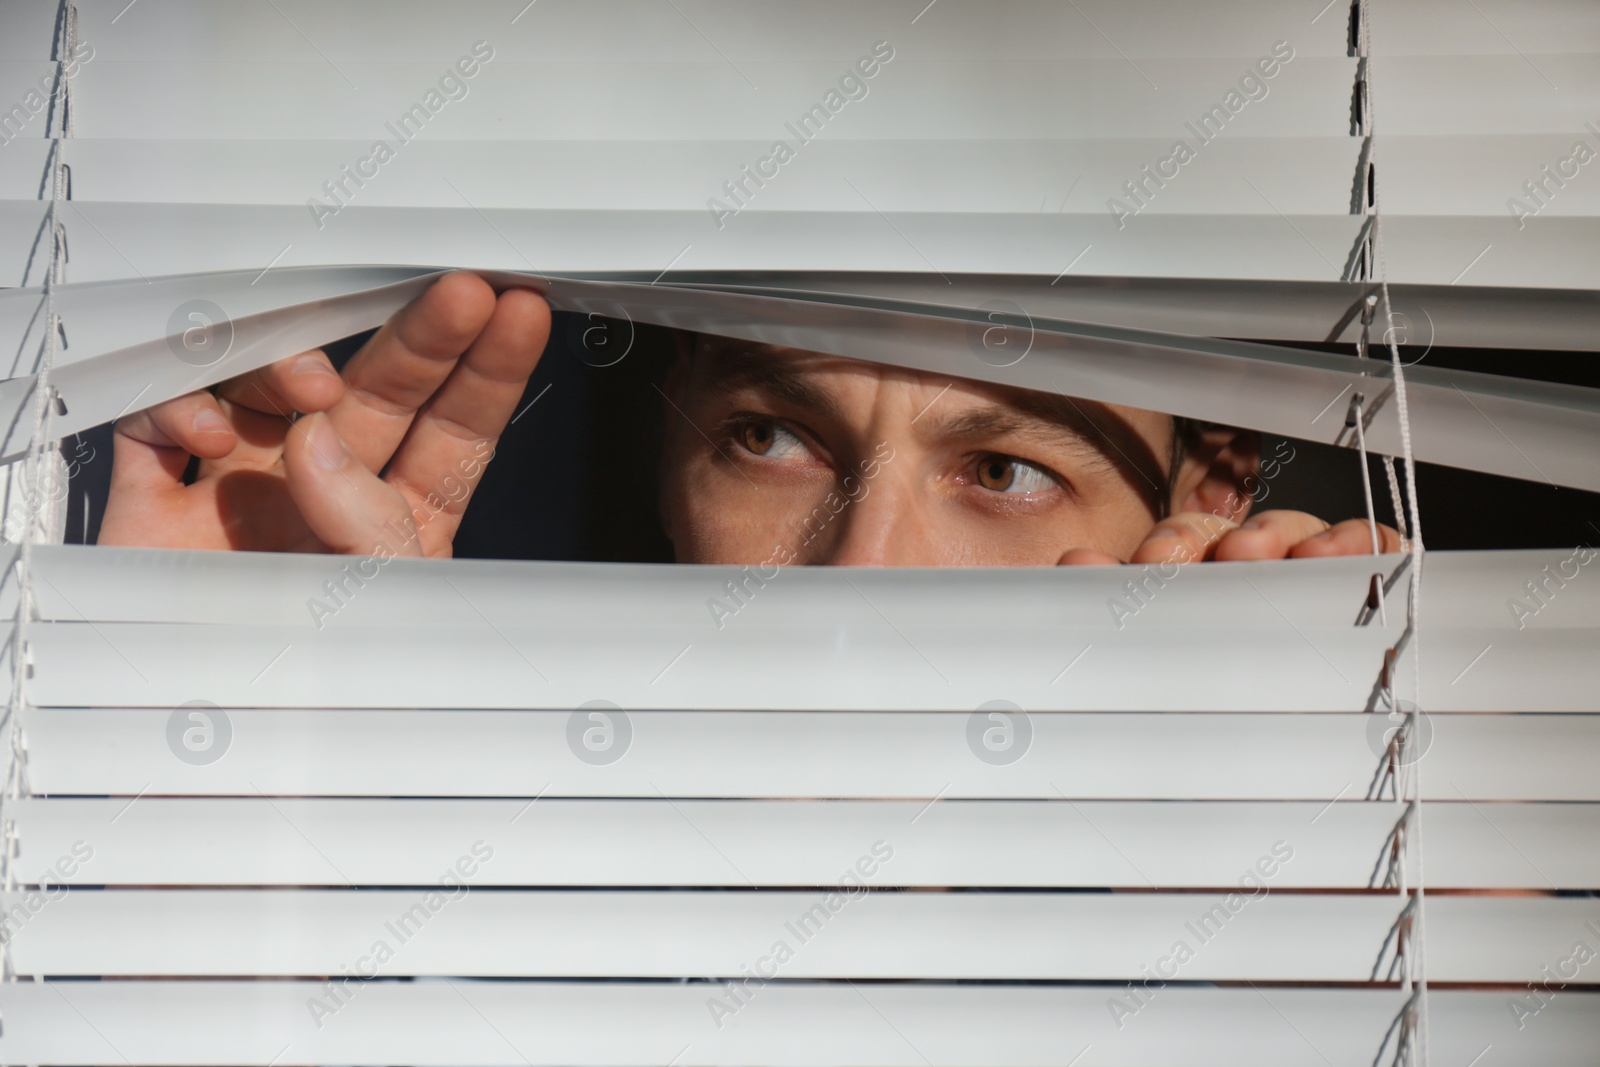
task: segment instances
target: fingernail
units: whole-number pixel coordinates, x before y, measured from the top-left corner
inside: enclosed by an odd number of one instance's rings
[[[1170,538],[1179,536],[1179,531],[1171,527],[1156,527],[1148,536],[1147,540],[1154,540]]]
[[[299,357],[292,365],[291,374],[295,376],[315,374],[338,377],[330,365],[320,356],[312,354],[306,354]]]
[[[1239,528],[1247,530],[1255,530],[1263,528],[1263,524],[1259,520],[1251,519],[1241,524]]]
[[[217,411],[208,408],[197,411],[192,420],[192,430],[198,433],[231,433],[231,428],[227,422]]]
[[[309,442],[312,447],[313,458],[320,467],[331,470],[337,470],[342,466],[348,454],[342,440],[328,417],[324,416],[316,420],[309,434]]]
[[[1315,535],[1309,540],[1330,540],[1333,536],[1333,531],[1329,529]]]

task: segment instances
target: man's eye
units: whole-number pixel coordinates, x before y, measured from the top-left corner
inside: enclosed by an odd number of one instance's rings
[[[986,455],[977,460],[976,481],[981,486],[995,492],[1018,494],[1030,494],[1045,491],[1059,484],[1053,476],[1043,469],[1027,462],[1003,455]]]
[[[735,440],[752,454],[773,458],[785,458],[806,452],[806,446],[797,435],[774,422],[762,420],[745,422],[735,429]]]

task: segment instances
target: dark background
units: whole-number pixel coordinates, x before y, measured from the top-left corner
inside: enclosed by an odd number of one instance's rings
[[[670,330],[557,313],[550,343],[525,393],[516,418],[503,435],[455,541],[455,556],[590,561],[671,561],[671,547],[663,535],[656,504],[662,410],[676,418],[657,390],[676,351]],[[1425,543],[1432,549],[1563,547],[1600,542],[1600,495],[1420,463],[1417,474]],[[1294,460],[1281,468],[1260,507],[1305,510],[1332,521],[1365,515],[1357,455],[1348,449],[1293,440]],[[1434,348],[1426,354],[1426,364],[1598,387],[1600,375],[1596,354]],[[109,426],[81,435],[95,454],[73,481],[67,527],[68,543],[94,541],[112,467]],[[1379,521],[1394,525],[1385,475],[1377,458],[1369,459]],[[338,366],[371,335],[363,334],[326,347]],[[1351,352],[1349,346],[1306,345],[1326,351]],[[1262,454],[1273,455],[1278,438],[1265,439]],[[65,447],[70,457],[79,443],[70,439]]]

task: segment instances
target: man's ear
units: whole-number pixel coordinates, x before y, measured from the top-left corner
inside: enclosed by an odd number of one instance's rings
[[[1253,490],[1259,484],[1260,440],[1258,432],[1206,424],[1200,431],[1198,442],[1183,458],[1172,496],[1173,510],[1214,514],[1236,522],[1241,521],[1250,512]]]

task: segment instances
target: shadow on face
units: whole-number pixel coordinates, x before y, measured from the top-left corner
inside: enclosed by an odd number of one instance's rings
[[[1255,465],[1254,436],[1216,427],[1194,433],[1164,414],[879,365],[831,355],[703,336],[686,341],[667,382],[668,410],[662,459],[662,514],[679,562],[904,566],[1054,565],[1075,548],[1127,558],[1159,519],[1172,509],[1201,510],[1234,494]]]

